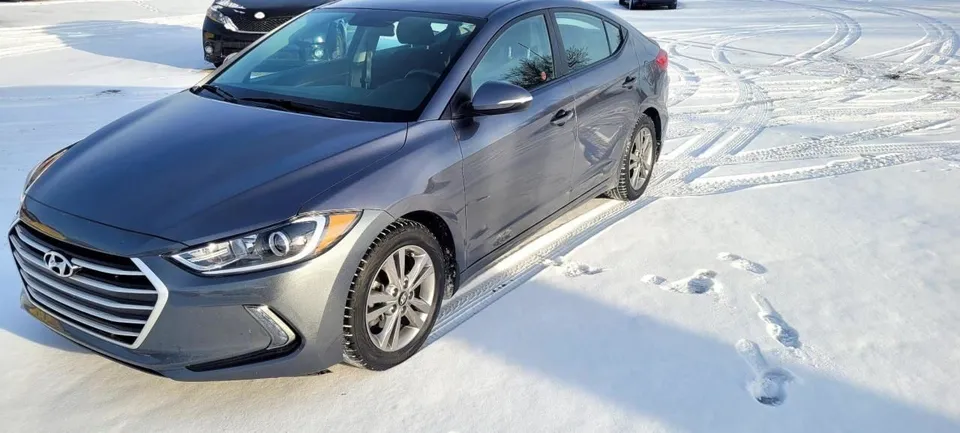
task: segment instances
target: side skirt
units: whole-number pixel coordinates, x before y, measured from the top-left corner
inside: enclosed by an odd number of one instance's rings
[[[576,199],[541,221],[522,232],[506,243],[471,265],[462,272],[457,289],[467,284],[474,277],[493,267],[506,257],[537,239],[536,234],[549,225],[556,222],[578,207],[590,200],[598,197],[609,189],[610,180],[607,179],[584,193]]]

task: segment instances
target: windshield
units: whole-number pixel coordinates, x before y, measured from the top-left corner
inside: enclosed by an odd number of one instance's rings
[[[478,22],[456,17],[405,11],[316,9],[295,20],[262,41],[196,92],[237,103],[336,117],[377,121],[414,121],[438,85],[477,29]]]

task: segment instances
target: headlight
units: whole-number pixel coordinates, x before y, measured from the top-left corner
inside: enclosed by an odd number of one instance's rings
[[[29,172],[24,184],[21,202],[28,188],[55,162],[71,147],[67,147],[55,153],[37,165]]]
[[[218,4],[214,4],[207,10],[206,15],[208,18],[223,25],[229,30],[234,31],[238,31],[238,29],[231,19],[220,11],[224,7]]]
[[[286,223],[234,238],[215,242],[169,256],[174,260],[192,270],[205,275],[219,275],[252,272],[292,264],[320,254],[332,247],[351,229],[360,216],[359,211],[301,216]]]

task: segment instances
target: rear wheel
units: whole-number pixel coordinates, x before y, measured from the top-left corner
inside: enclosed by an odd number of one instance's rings
[[[345,312],[344,333],[344,351],[346,361],[356,366],[372,370],[386,370],[403,362],[412,356],[421,348],[433,327],[440,308],[447,267],[440,243],[426,227],[413,221],[399,220],[388,227],[368,250],[357,272],[349,294]]]
[[[641,114],[633,132],[631,142],[627,144],[620,163],[617,175],[617,185],[606,194],[611,198],[623,201],[633,201],[641,196],[650,182],[659,147],[655,131],[655,126],[651,118],[645,114]]]

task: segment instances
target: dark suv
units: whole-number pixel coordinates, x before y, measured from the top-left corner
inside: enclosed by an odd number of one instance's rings
[[[300,14],[317,6],[332,2],[334,0],[215,0],[207,11],[203,26],[203,47],[205,60],[219,67],[227,56],[240,51],[261,37]],[[313,41],[313,44],[304,44],[302,55],[324,56],[323,41]]]

